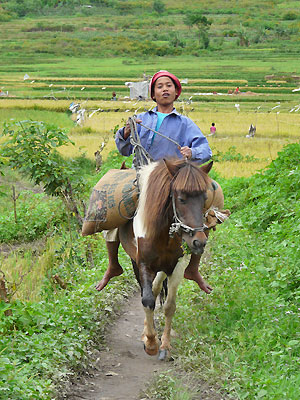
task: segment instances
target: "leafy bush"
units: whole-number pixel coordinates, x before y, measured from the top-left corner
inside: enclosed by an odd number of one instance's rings
[[[294,20],[298,19],[299,15],[296,13],[292,11],[290,11],[286,13],[283,16],[283,20],[288,20],[286,21]]]
[[[10,21],[13,17],[13,14],[6,11],[2,9],[1,5],[0,8],[0,22],[6,22]]]
[[[159,14],[163,13],[164,12],[166,7],[165,6],[164,2],[160,0],[154,0],[153,3],[153,10],[157,12]]]
[[[242,181],[243,190],[237,185],[227,193],[230,208],[235,212],[236,223],[264,237],[265,254],[276,259],[279,264],[274,262],[274,266],[268,272],[271,286],[278,288],[283,298],[295,301],[300,298],[299,281],[300,277],[296,259],[300,257],[300,250],[297,244],[300,234],[299,220],[300,216],[300,170],[299,165],[300,143],[287,146],[264,172]]]
[[[0,154],[7,160],[10,167],[18,169],[21,174],[30,178],[33,183],[37,185],[42,184],[45,192],[50,195],[60,197],[64,202],[67,207],[76,217],[80,225],[83,217],[80,213],[81,200],[80,198],[85,189],[86,184],[81,171],[72,160],[64,160],[62,156],[55,150],[62,145],[73,144],[69,139],[65,132],[54,126],[47,125],[42,122],[26,121],[12,124],[5,124],[2,135],[9,138],[1,145]]]

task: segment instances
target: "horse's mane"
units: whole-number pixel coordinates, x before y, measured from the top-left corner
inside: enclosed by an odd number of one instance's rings
[[[207,174],[198,167],[195,163],[188,161],[175,159],[169,160],[162,160],[158,162],[150,174],[147,183],[145,203],[145,217],[144,224],[148,238],[153,238],[164,228],[171,222],[172,213],[170,195],[172,191],[180,191],[188,194],[192,196],[202,192],[206,192],[210,179]]]

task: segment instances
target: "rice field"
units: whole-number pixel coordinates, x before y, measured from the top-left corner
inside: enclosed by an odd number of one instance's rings
[[[207,137],[214,154],[228,152],[233,147],[235,153],[239,153],[244,157],[255,157],[255,162],[237,161],[233,160],[229,161],[216,162],[214,168],[223,176],[227,178],[238,176],[248,176],[260,170],[270,163],[277,155],[284,145],[300,140],[300,113],[297,109],[297,102],[282,103],[226,103],[178,102],[175,107],[182,113],[189,116],[200,128]],[[69,113],[70,100],[42,100],[38,101],[33,100],[8,99],[0,102],[0,122],[2,127],[4,121],[9,122],[24,120],[37,120],[56,125],[68,131],[69,135],[75,146],[66,146],[59,149],[65,157],[74,157],[84,152],[88,158],[93,160],[95,151],[99,149],[103,140],[106,144],[102,154],[104,161],[109,152],[115,148],[114,137],[114,132],[118,127],[122,127],[129,116],[139,113],[154,106],[152,100],[140,102],[128,99],[120,101],[79,101],[80,107],[86,109],[85,119],[80,125],[76,123],[76,114]],[[256,133],[254,138],[246,138],[250,124],[256,125]],[[209,130],[212,122],[216,125],[217,131],[214,137],[209,137]]]
[[[154,106],[152,100],[144,101],[129,100],[129,88],[125,86],[125,81],[138,81],[142,79],[143,74],[166,68],[173,71],[182,79],[188,77],[184,82],[182,95],[176,105],[177,110],[193,120],[207,137],[215,154],[233,151],[245,157],[255,157],[255,162],[234,161],[216,162],[215,167],[224,177],[241,176],[248,176],[265,167],[277,154],[285,144],[300,140],[300,102],[298,88],[299,84],[298,77],[286,74],[286,79],[272,78],[271,71],[280,66],[275,63],[270,64],[257,62],[250,66],[247,60],[234,60],[234,66],[225,60],[221,66],[211,59],[193,58],[193,62],[189,62],[189,58],[180,59],[170,58],[165,62],[159,59],[138,63],[129,61],[125,64],[122,59],[94,60],[86,71],[89,60],[80,60],[73,57],[71,74],[65,61],[60,63],[61,70],[57,69],[55,76],[45,63],[39,72],[27,70],[28,78],[20,72],[0,76],[0,86],[10,94],[0,98],[0,126],[7,122],[32,119],[54,124],[66,130],[75,145],[61,148],[62,154],[70,158],[84,152],[89,159],[94,159],[94,154],[104,140],[106,145],[102,153],[104,161],[110,151],[115,148],[114,133],[117,128],[123,126],[130,115],[136,114]],[[76,114],[71,114],[69,107],[72,102],[80,104],[80,109],[86,109],[84,121],[76,124]],[[246,138],[251,123],[256,127],[255,138]],[[217,129],[215,137],[209,137],[209,129],[213,121]],[[110,101],[113,90],[117,93],[118,101]],[[241,91],[236,95],[231,93],[237,86]],[[281,60],[280,71],[284,67]],[[285,63],[285,70],[290,71]]]

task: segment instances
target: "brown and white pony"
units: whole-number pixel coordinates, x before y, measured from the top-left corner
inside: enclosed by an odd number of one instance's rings
[[[200,167],[189,161],[174,159],[151,163],[141,169],[139,182],[140,188],[140,193],[137,211],[133,221],[119,228],[120,240],[124,249],[131,258],[136,276],[141,287],[142,303],[144,307],[145,315],[143,338],[145,351],[150,355],[155,355],[160,351],[159,359],[165,359],[171,348],[170,342],[171,324],[176,307],[176,293],[187,265],[183,260],[182,241],[185,241],[192,252],[198,254],[202,254],[207,240],[205,230],[203,211],[206,198],[206,192],[211,180],[207,175],[213,163]],[[164,304],[165,326],[160,347],[154,324],[154,310],[157,297],[160,293],[166,276],[168,280],[168,294]]]

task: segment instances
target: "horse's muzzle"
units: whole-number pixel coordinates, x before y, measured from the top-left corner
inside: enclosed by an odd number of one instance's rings
[[[198,254],[198,255],[203,253],[204,252],[205,244],[206,246],[206,241],[201,241],[197,239],[194,239],[192,243],[192,249],[191,249],[193,253]]]

